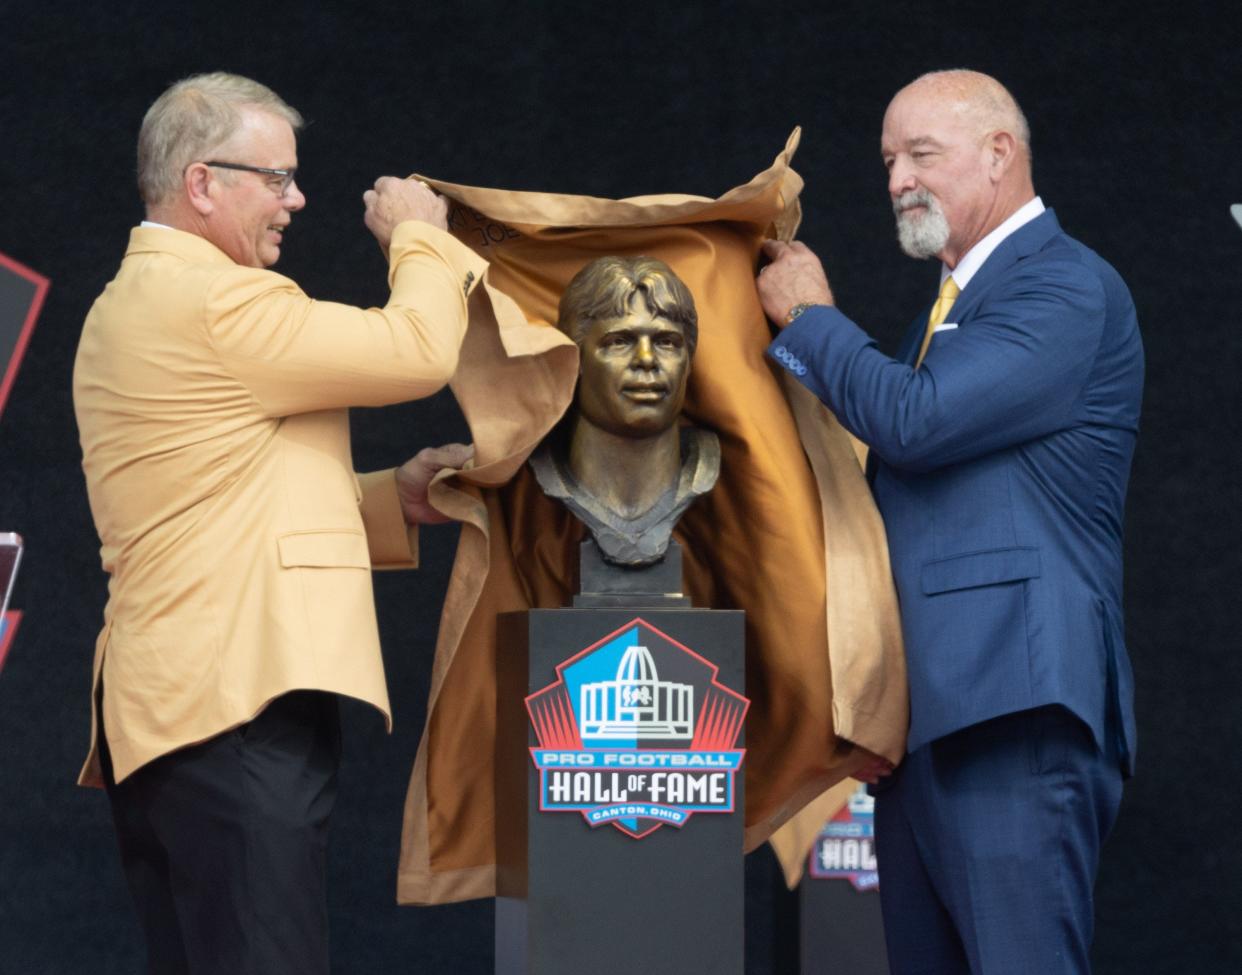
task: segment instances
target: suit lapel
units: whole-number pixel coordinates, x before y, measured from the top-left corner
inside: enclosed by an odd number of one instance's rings
[[[966,288],[962,291],[950,312],[950,320],[960,324],[970,319],[991,286],[1019,261],[1042,249],[1053,236],[1062,232],[1053,210],[1047,209],[1037,217],[1020,227],[1001,242],[972,277]]]
[[[1053,236],[1062,233],[1053,209],[1048,209],[1011,234],[993,251],[960,294],[950,310],[948,320],[959,323],[968,321],[993,283],[1022,259],[1042,249]],[[895,359],[907,365],[914,366],[932,307],[930,303],[909,326],[900,342]],[[877,460],[874,451],[869,451],[865,471],[868,482],[874,484],[877,468]]]

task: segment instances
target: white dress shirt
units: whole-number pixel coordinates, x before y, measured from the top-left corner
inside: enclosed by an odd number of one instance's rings
[[[940,279],[941,285],[950,274],[960,290],[964,290],[974,275],[1000,243],[1019,228],[1043,213],[1046,209],[1040,197],[1036,196],[1017,210],[969,250],[961,259],[952,271],[942,264]]]

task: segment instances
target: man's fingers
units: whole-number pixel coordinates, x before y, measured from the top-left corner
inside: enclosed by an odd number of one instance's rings
[[[474,453],[473,445],[453,443],[435,447],[423,448],[395,471],[398,494],[406,522],[410,524],[435,524],[447,521],[448,517],[433,507],[428,499],[428,490],[437,473],[447,468],[460,469],[468,464]]]
[[[373,188],[363,193],[367,214],[367,223],[382,245],[386,246],[396,225],[406,220],[416,220],[426,222],[442,230],[447,229],[447,200],[438,194],[424,181],[412,178],[402,179],[391,176],[381,176],[375,180]]]
[[[789,249],[789,245],[787,243],[773,239],[764,241],[762,248],[765,255],[774,261],[778,259],[782,253]]]
[[[872,785],[876,784],[880,779],[891,774],[895,767],[893,763],[883,756],[872,752],[855,743],[849,742],[850,750],[860,760],[858,766],[850,772],[850,778]]]
[[[802,242],[798,240],[787,242],[771,239],[765,241],[762,247],[764,254],[774,262],[783,258],[796,257],[809,257],[814,258],[813,252]]]
[[[474,448],[472,444],[451,443],[442,446],[425,448],[416,455],[416,459],[434,472],[446,468],[459,469],[465,466],[474,456]]]
[[[867,784],[874,785],[882,778],[892,774],[894,766],[891,762],[880,756],[872,756],[858,769],[852,773],[852,777]]]

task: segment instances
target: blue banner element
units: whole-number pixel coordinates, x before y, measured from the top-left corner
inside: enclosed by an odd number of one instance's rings
[[[703,769],[712,768],[737,770],[741,766],[744,750],[716,751],[692,751],[682,750],[662,751],[642,749],[600,749],[566,750],[533,748],[532,755],[536,766],[539,770],[566,768],[590,768],[610,770],[623,770],[667,768],[686,769]]]
[[[688,813],[683,809],[646,803],[632,803],[622,805],[606,806],[584,811],[588,822],[593,827],[617,820],[641,818],[655,819],[680,828],[688,818]]]

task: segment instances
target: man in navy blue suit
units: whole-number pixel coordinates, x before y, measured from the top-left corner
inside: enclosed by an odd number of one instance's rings
[[[866,774],[873,782],[883,910],[890,964],[895,973],[1049,974],[1089,972],[1093,886],[1102,842],[1112,826],[1134,755],[1133,683],[1122,634],[1122,519],[1142,393],[1143,353],[1131,296],[1116,271],[1091,250],[1066,235],[1032,189],[1028,125],[1007,89],[975,71],[946,71],[923,76],[896,94],[884,117],[881,146],[902,249],[912,257],[941,260],[941,294],[913,325],[895,359],[882,354],[868,335],[837,309],[821,263],[803,244],[770,242],[758,287],[767,315],[783,327],[768,354],[816,394],[870,450],[868,473],[885,522],[899,598],[909,667],[911,720],[907,757],[894,772],[877,762]]]

